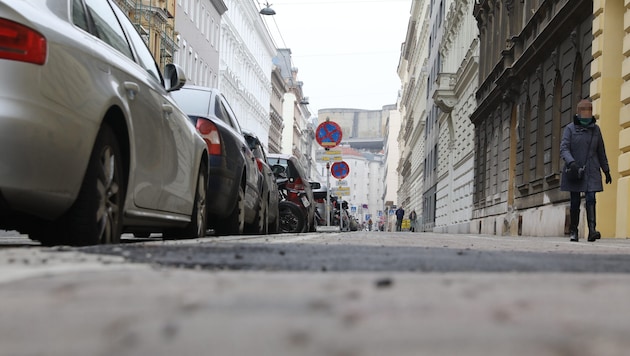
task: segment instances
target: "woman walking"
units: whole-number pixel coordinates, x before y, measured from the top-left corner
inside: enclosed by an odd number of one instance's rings
[[[581,193],[584,193],[588,230],[588,241],[594,241],[602,236],[596,229],[596,218],[595,213],[596,202],[595,193],[603,191],[601,171],[605,174],[607,184],[611,184],[612,180],[601,131],[592,114],[592,103],[585,99],[579,102],[577,106],[577,113],[572,122],[565,127],[560,148],[560,154],[565,163],[560,186],[561,191],[570,191],[570,241],[578,241],[578,231],[581,197]]]

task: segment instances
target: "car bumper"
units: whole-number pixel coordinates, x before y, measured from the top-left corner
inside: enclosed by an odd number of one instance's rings
[[[26,213],[46,219],[53,219],[59,216],[71,205],[78,193],[91,151],[92,144],[95,134],[77,119],[75,115],[54,110],[54,105],[35,97],[24,100],[3,96],[0,92],[0,153],[0,191],[4,197],[7,209],[11,211]]]

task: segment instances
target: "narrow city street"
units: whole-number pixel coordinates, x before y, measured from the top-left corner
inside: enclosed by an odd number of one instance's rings
[[[42,247],[21,236],[0,236],[0,355],[328,355],[333,356],[442,355],[625,355],[630,345],[626,332],[630,329],[630,240],[624,239],[603,239],[591,244],[584,240],[573,244],[564,237],[504,237],[500,236],[370,232],[324,233],[210,237],[202,239],[170,241],[123,238],[123,244],[79,248],[61,247]]]

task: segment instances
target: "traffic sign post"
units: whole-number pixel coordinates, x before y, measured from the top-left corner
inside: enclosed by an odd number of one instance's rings
[[[337,146],[340,144],[342,137],[342,131],[339,125],[332,121],[327,120],[318,125],[315,134],[316,141],[324,148],[332,148]]]
[[[315,132],[315,138],[318,144],[324,148],[327,152],[331,148],[337,147],[341,142],[343,136],[341,127],[336,123],[327,119],[320,124],[319,124]],[[338,155],[330,155],[325,158],[327,174],[327,190],[326,205],[327,225],[329,228],[331,224],[330,217],[331,214],[330,209],[330,194],[331,190],[330,183],[331,167],[330,160],[335,160],[340,156],[341,152],[340,150]],[[333,165],[341,162],[335,162]],[[340,216],[341,218],[341,211]]]

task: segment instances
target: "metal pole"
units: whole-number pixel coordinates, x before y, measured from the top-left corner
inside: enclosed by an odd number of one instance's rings
[[[328,162],[326,163],[327,177],[327,185],[326,210],[325,208],[326,216],[327,226],[330,226],[330,174],[331,176],[330,167],[330,163]]]

